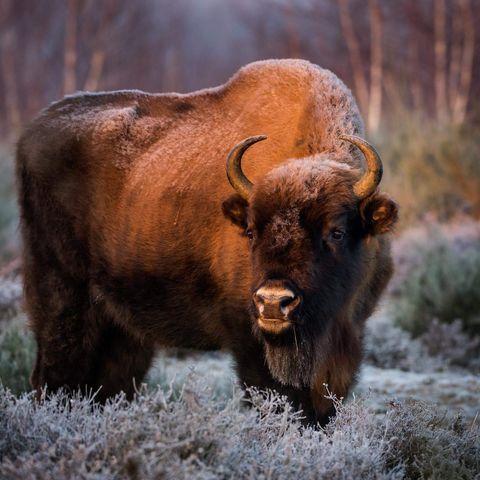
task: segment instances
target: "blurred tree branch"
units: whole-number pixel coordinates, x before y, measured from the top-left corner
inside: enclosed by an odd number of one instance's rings
[[[351,15],[348,6],[348,0],[337,0],[339,8],[340,21],[347,47],[352,68],[355,88],[356,93],[361,109],[366,116],[367,122],[367,127],[370,132],[374,133],[378,130],[380,123],[383,86],[382,78],[383,74],[382,54],[383,34],[383,18],[378,0],[369,0],[370,28],[370,58],[369,81],[368,81],[361,55],[359,42],[355,32]]]

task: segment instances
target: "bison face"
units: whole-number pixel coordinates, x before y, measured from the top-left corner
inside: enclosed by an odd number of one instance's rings
[[[272,375],[282,383],[299,387],[311,384],[315,367],[327,352],[328,333],[333,324],[350,315],[363,292],[367,281],[375,271],[378,242],[375,237],[390,230],[397,219],[397,207],[389,197],[376,191],[361,199],[353,192],[360,173],[343,162],[336,162],[317,156],[301,160],[295,160],[273,170],[250,189],[248,201],[240,194],[233,195],[223,203],[223,212],[232,222],[241,228],[249,245],[252,271],[251,308],[254,334],[264,342],[267,360]]]

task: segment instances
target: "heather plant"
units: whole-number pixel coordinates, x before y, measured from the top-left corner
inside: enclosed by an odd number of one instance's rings
[[[194,375],[189,375],[179,395],[169,390],[140,388],[133,402],[127,402],[121,394],[102,407],[93,404],[91,398],[77,396],[66,398],[62,392],[48,397],[36,405],[31,394],[17,397],[0,387],[0,477],[5,479],[42,478],[112,479],[117,478],[204,478],[339,478],[350,479],[455,478],[474,479],[480,468],[480,438],[477,424],[468,424],[459,417],[451,418],[438,409],[418,402],[407,404],[391,402],[386,413],[379,416],[372,413],[360,398],[345,404],[334,398],[338,416],[323,430],[302,427],[300,414],[293,411],[285,399],[270,392],[250,391],[251,408],[246,407],[238,390],[226,402],[216,402],[211,391]]]
[[[20,278],[14,276],[11,278],[0,278],[0,321],[4,321],[13,318],[21,313],[22,308],[21,304],[23,290],[21,280]]]
[[[422,344],[426,347],[428,354],[437,358],[441,358],[445,366],[462,367],[475,372],[480,372],[480,336],[471,336],[465,333],[462,320],[457,319],[452,324],[441,323],[435,318],[431,323],[427,332],[419,337]]]
[[[170,390],[175,395],[179,395],[187,379],[193,372],[200,377],[206,379],[214,399],[220,401],[231,398],[237,381],[235,373],[232,367],[232,360],[230,355],[224,352],[210,352],[206,353],[194,351],[171,349],[166,349],[157,353],[155,360],[147,375],[145,382],[151,388],[159,387]]]
[[[18,395],[24,392],[30,391],[30,384],[29,379],[35,355],[36,349],[35,343],[32,334],[27,331],[20,321],[12,321],[4,330],[0,335],[0,382],[14,394]]]
[[[420,372],[430,372],[441,371],[448,363],[440,356],[445,352],[431,351],[429,349],[420,338],[412,339],[411,334],[393,323],[390,317],[385,315],[385,312],[380,312],[367,322],[364,346],[364,360],[366,364],[385,369],[397,369],[405,371]]]
[[[428,234],[428,240],[423,242],[415,241],[408,242],[403,248],[411,251],[415,258],[413,267],[403,272],[402,281],[398,282],[393,292],[393,299],[391,312],[397,324],[416,337],[423,335],[430,331],[435,322],[450,324],[456,321],[461,323],[463,331],[471,336],[480,336],[480,236],[468,238],[466,242],[438,227],[430,227]]]
[[[0,144],[0,265],[18,254],[18,235],[17,228],[18,222],[17,220],[18,216],[17,205],[15,195],[14,169],[13,152],[13,147],[6,144]]]

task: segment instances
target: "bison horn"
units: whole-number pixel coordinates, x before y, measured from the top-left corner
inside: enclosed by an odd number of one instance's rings
[[[360,199],[366,198],[373,193],[380,182],[383,174],[383,166],[379,155],[373,146],[363,139],[357,136],[351,135],[340,135],[340,139],[351,143],[360,149],[364,156],[367,164],[367,170],[355,184],[353,188],[355,195]]]
[[[253,185],[242,171],[241,162],[244,152],[252,145],[267,138],[264,134],[256,136],[249,137],[237,144],[230,152],[227,158],[226,167],[226,171],[229,182],[234,189],[240,196],[246,200],[248,200],[249,195]]]

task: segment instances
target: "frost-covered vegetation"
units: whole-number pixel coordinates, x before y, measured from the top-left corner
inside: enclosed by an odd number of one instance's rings
[[[0,143],[0,269],[3,261],[11,259],[16,254],[18,254],[18,236],[17,232],[18,220],[17,221],[18,214],[15,196],[14,176],[13,145],[9,143]]]
[[[135,401],[128,403],[121,395],[101,409],[86,398],[66,398],[62,394],[51,397],[37,406],[30,394],[18,398],[0,389],[0,428],[4,434],[0,439],[0,477],[13,479],[36,478],[180,478],[386,478],[474,478],[480,468],[480,447],[478,425],[466,423],[461,417],[446,417],[442,409],[434,409],[422,403],[391,403],[386,413],[378,417],[368,410],[361,399],[343,405],[337,401],[337,416],[324,431],[301,427],[298,413],[293,412],[287,402],[274,395],[252,392],[253,408],[244,407],[238,390],[226,401],[218,401],[200,378],[190,375],[180,392],[158,388],[152,391],[140,390]]]
[[[480,223],[464,219],[461,223],[455,222],[445,225],[428,222],[426,227],[408,230],[395,245],[395,255],[397,263],[397,275],[391,287],[391,313],[396,324],[414,337],[419,339],[430,355],[442,357],[449,364],[476,370],[480,367]]]

